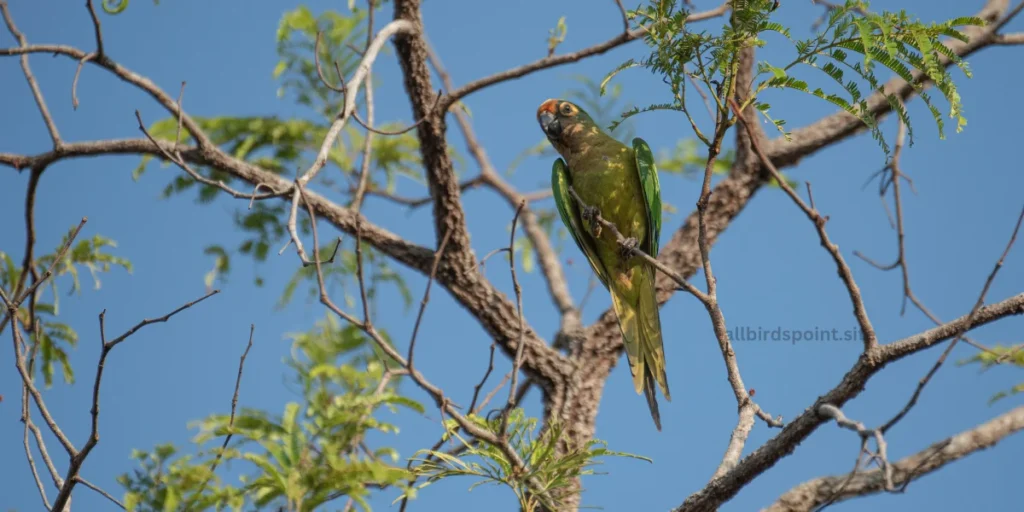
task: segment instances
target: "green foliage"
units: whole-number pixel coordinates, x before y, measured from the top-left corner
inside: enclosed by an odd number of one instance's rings
[[[74,384],[74,372],[68,358],[67,349],[76,347],[78,339],[78,333],[66,324],[58,321],[60,289],[63,276],[70,276],[70,288],[68,294],[82,293],[79,272],[82,268],[88,269],[96,290],[102,285],[98,274],[110,271],[112,267],[120,267],[131,273],[132,263],[124,258],[110,254],[108,250],[117,246],[115,241],[100,235],[87,239],[81,239],[72,245],[61,260],[54,266],[53,275],[46,284],[36,289],[33,298],[24,302],[15,315],[20,327],[25,330],[34,349],[41,358],[38,366],[46,387],[52,386],[55,369],[55,365],[59,364],[65,384]],[[0,251],[0,287],[13,291],[22,277],[22,268],[6,253]],[[36,275],[41,277],[56,259],[60,249],[67,241],[67,233],[52,252],[36,258],[33,265]],[[53,298],[51,302],[44,301],[48,289]],[[22,286],[27,287],[32,281],[30,277]],[[9,326],[2,325],[0,333]]]
[[[247,500],[242,490],[226,485],[211,470],[211,465],[205,460],[210,454],[200,452],[197,456],[187,455],[178,456],[178,449],[170,443],[156,446],[152,452],[133,450],[132,457],[141,466],[128,474],[121,475],[116,479],[126,490],[122,501],[129,512],[176,512],[190,499],[190,510],[208,510],[241,512]]]
[[[458,442],[458,451],[421,450],[416,453],[423,458],[413,458],[420,463],[415,468],[416,475],[427,478],[417,489],[422,489],[441,479],[457,476],[469,476],[477,479],[468,490],[487,483],[507,486],[513,491],[522,510],[530,512],[537,510],[542,506],[552,510],[560,509],[558,498],[571,488],[576,477],[599,474],[591,468],[600,463],[598,459],[611,456],[635,458],[653,462],[645,457],[608,450],[604,442],[592,439],[585,446],[558,455],[556,451],[563,434],[563,426],[556,422],[550,422],[538,435],[536,419],[526,417],[521,408],[516,408],[509,412],[508,435],[509,444],[525,464],[525,470],[517,471],[507,456],[497,447],[465,439],[459,432],[454,420],[447,420],[445,441],[454,440]],[[476,416],[468,416],[478,426],[496,432],[500,429],[501,418],[489,420]]]
[[[1019,345],[1009,346],[997,345],[990,348],[989,351],[980,351],[969,358],[964,360],[958,361],[958,365],[979,364],[982,370],[986,370],[994,366],[1004,364],[1013,366],[1024,369],[1024,347]],[[989,399],[989,403],[991,404],[1008,397],[1024,392],[1024,382],[1013,386],[1010,389],[998,392]]]
[[[349,49],[348,44],[361,49],[366,37],[364,19],[367,15],[359,10],[347,15],[331,10],[327,11],[316,17],[305,5],[283,14],[276,33],[277,49],[280,59],[273,72],[273,78],[281,79],[282,84],[278,91],[279,97],[291,93],[299,104],[313,109],[328,120],[342,108],[343,96],[332,90],[320,79],[314,58],[317,33],[323,31],[319,49],[321,67],[325,76],[334,85],[340,85],[344,78],[338,76],[333,64],[337,63],[344,76],[350,76],[358,64],[360,56]]]
[[[241,409],[232,421],[229,415],[214,415],[194,424],[200,430],[193,440],[199,446],[214,440],[216,448],[173,458],[177,451],[169,445],[158,446],[153,453],[136,453],[141,468],[118,478],[126,490],[125,502],[139,507],[131,510],[178,510],[182,504],[189,504],[188,510],[241,510],[244,504],[268,510],[310,511],[323,504],[342,497],[350,498],[367,511],[366,498],[372,488],[403,487],[410,477],[393,447],[370,448],[367,439],[371,433],[396,434],[399,428],[379,417],[383,409],[395,414],[400,407],[422,414],[422,405],[398,393],[398,380],[385,375],[385,364],[368,338],[355,326],[340,327],[331,316],[311,331],[292,335],[292,357],[287,361],[303,400],[287,404],[282,415],[274,417],[260,410]],[[209,472],[218,453],[226,463],[233,461],[250,469],[233,487]],[[228,434],[233,438],[226,450],[219,448]]]
[[[559,19],[554,29],[549,30],[549,36],[547,41],[548,49],[548,56],[553,55],[558,45],[565,41],[567,33],[567,26],[564,15]]]
[[[758,63],[756,78],[765,77],[755,85],[751,98],[741,108],[752,105],[785,136],[784,121],[769,116],[770,105],[759,100],[759,95],[769,89],[788,89],[806,93],[829,102],[861,120],[888,155],[890,148],[882,136],[876,116],[870,112],[868,97],[860,91],[864,85],[881,94],[906,124],[913,143],[910,119],[899,98],[882,90],[882,81],[877,74],[878,65],[911,84],[930,110],[938,128],[940,138],[944,138],[943,116],[923,88],[921,76],[931,80],[949,103],[948,117],[955,119],[958,133],[966,123],[960,97],[944,62],[953,62],[970,78],[966,63],[941,43],[941,36],[965,41],[967,37],[955,27],[985,24],[980,18],[963,17],[940,23],[922,23],[903,12],[869,13],[867,2],[850,0],[830,11],[823,28],[810,39],[793,41],[787,28],[770,20],[774,3],[767,0],[734,1],[731,20],[718,35],[691,31],[684,25],[688,11],[676,8],[676,1],[652,0],[650,5],[629,12],[629,16],[648,29],[644,39],[653,50],[644,59],[627,61],[611,71],[602,83],[602,88],[615,76],[626,69],[642,67],[664,78],[672,94],[672,101],[633,108],[622,114],[623,119],[648,111],[671,110],[685,113],[700,140],[710,145],[710,138],[699,130],[686,104],[687,81],[700,83],[710,91],[720,114],[727,117],[730,111],[726,102],[733,93],[739,54],[744,48],[765,46],[764,35],[776,33],[793,42],[797,56],[782,68],[765,62]],[[819,70],[840,86],[841,93],[830,93],[791,74],[799,64]],[[853,78],[844,76],[844,70],[852,72]]]

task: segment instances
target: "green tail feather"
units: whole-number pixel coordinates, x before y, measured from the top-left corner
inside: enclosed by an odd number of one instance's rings
[[[636,391],[645,395],[657,430],[661,430],[660,415],[654,389],[656,382],[667,401],[671,400],[667,379],[659,310],[656,299],[653,270],[645,265],[634,276],[633,283],[635,301],[630,301],[627,295],[617,290],[611,290],[611,294],[621,330]]]

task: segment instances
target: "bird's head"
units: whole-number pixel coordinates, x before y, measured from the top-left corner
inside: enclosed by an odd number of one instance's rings
[[[572,102],[560,99],[548,99],[541,104],[537,111],[537,119],[541,128],[550,142],[559,152],[564,154],[564,150],[576,147],[588,137],[600,134],[600,129],[589,115]]]

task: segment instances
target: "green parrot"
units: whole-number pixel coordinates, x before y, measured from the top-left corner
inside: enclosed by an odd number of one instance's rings
[[[656,428],[661,431],[660,415],[654,389],[656,382],[666,399],[671,400],[668,385],[658,303],[656,298],[655,269],[636,256],[629,256],[618,243],[612,230],[604,229],[594,220],[596,212],[616,226],[628,243],[654,257],[658,255],[662,212],[658,176],[652,153],[646,142],[639,138],[633,139],[631,148],[602,131],[587,113],[571,102],[558,99],[548,99],[538,107],[537,119],[547,138],[562,157],[555,160],[552,171],[552,192],[562,220],[602,284],[610,293],[622,335],[636,392],[645,394]],[[582,209],[570,192],[570,186],[587,207]]]

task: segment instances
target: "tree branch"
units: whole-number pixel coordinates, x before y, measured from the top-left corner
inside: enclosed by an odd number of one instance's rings
[[[0,11],[10,33],[18,42],[21,53],[20,63],[25,77],[31,90],[32,94],[49,133],[54,149],[59,149],[62,143],[61,137],[37,82],[31,70],[26,49],[30,48],[26,38],[17,28],[9,12],[6,0],[0,0]]]
[[[546,281],[549,293],[567,325],[563,325],[562,332],[579,324],[579,316],[570,294],[562,266],[549,238],[540,225],[535,214],[525,205],[521,213],[523,230],[536,253],[538,262]],[[505,199],[509,206],[518,207],[526,198],[505,181],[495,169],[479,141],[465,112],[459,108],[450,108],[449,111],[455,116],[470,152],[480,169],[480,181],[494,190]],[[428,47],[428,56],[432,65],[440,77],[445,87],[450,90],[453,86],[450,77],[436,53]],[[566,319],[567,314],[572,318]]]
[[[995,445],[1007,437],[1024,429],[1024,406],[1014,409],[978,426],[933,444],[927,448],[892,464],[892,480],[895,485],[903,486],[962,458]],[[839,502],[884,491],[881,469],[858,473],[851,478],[847,475],[822,477],[805,482],[786,492],[762,512],[808,512],[828,502]]]

